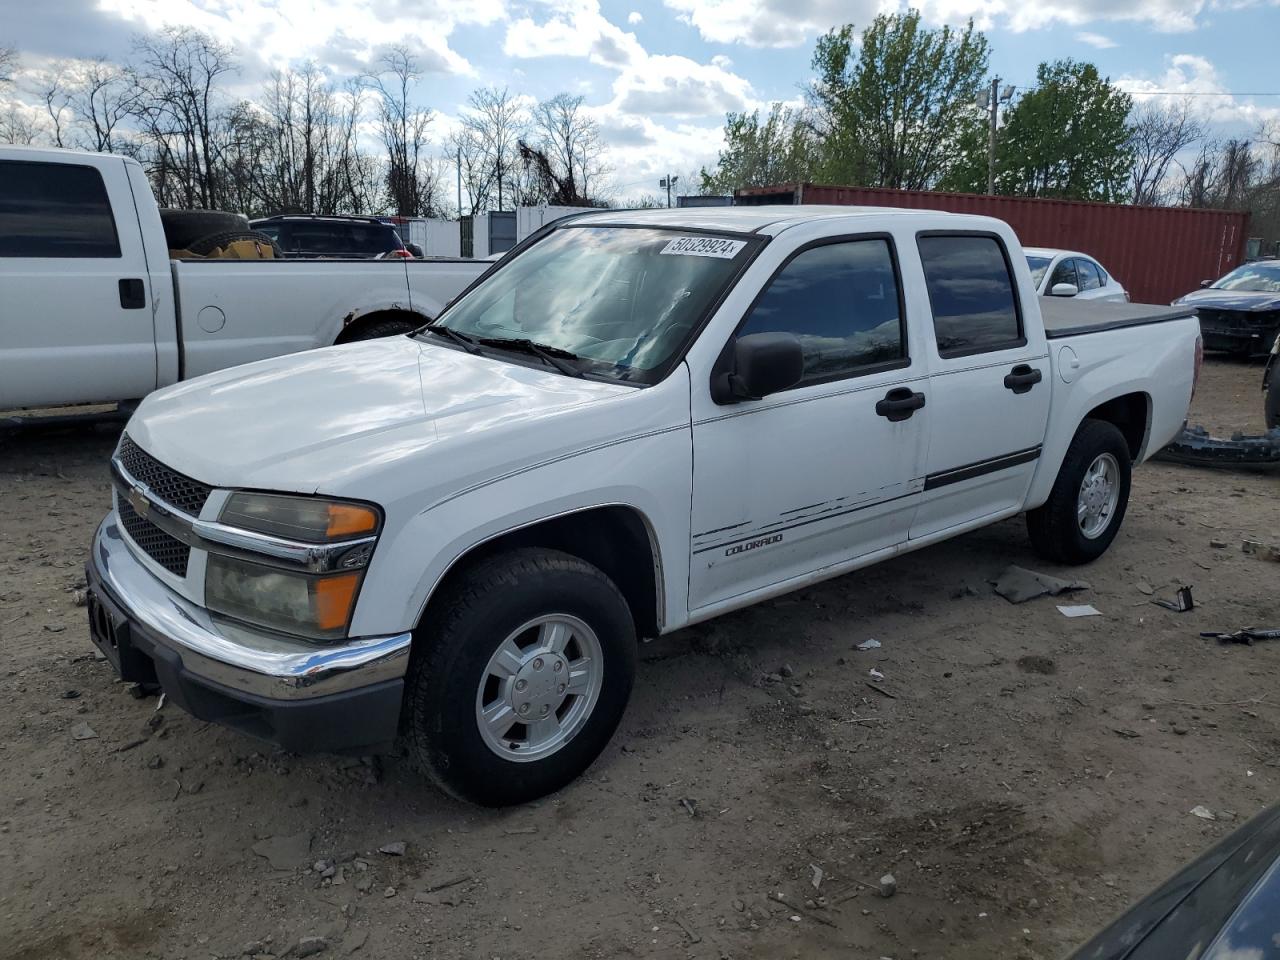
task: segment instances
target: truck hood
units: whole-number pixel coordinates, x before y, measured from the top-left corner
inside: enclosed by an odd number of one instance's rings
[[[349,476],[373,465],[384,464],[450,437],[490,427],[538,419],[634,390],[625,386],[586,380],[398,336],[275,358],[204,376],[149,395],[130,421],[126,431],[142,447],[167,465],[208,484],[309,493],[340,491]]]
[[[1186,305],[1199,308],[1243,312],[1266,312],[1280,309],[1280,294],[1268,292],[1231,291],[1206,288],[1188,294],[1174,302],[1175,305]]]

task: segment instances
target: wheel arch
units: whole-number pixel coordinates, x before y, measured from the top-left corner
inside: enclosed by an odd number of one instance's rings
[[[364,311],[353,310],[342,317],[340,329],[334,341],[335,345],[351,342],[361,330],[375,323],[388,320],[409,322],[413,327],[420,327],[430,322],[434,318],[421,312],[398,305],[371,308]]]
[[[662,561],[658,537],[650,519],[633,505],[619,503],[607,503],[583,507],[521,524],[493,533],[469,546],[450,561],[430,589],[415,624],[420,627],[452,583],[477,563],[508,550],[526,547],[553,549],[575,556],[597,567],[616,584],[626,600],[635,621],[637,636],[652,637],[661,632],[665,619]]]
[[[1085,414],[1081,421],[1092,419],[1110,423],[1118,428],[1124,437],[1132,460],[1136,464],[1142,460],[1150,430],[1152,401],[1150,395],[1142,391],[1134,391],[1117,396],[1099,404]]]

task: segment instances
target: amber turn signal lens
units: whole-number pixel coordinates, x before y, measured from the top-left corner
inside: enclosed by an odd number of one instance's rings
[[[316,625],[323,631],[344,629],[349,622],[360,579],[359,572],[317,579],[313,585],[315,600]]]
[[[378,517],[375,511],[367,507],[349,504],[332,503],[327,506],[328,513],[327,536],[332,539],[374,532],[378,524]]]

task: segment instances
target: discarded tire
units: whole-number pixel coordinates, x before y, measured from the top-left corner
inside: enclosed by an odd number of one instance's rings
[[[249,231],[248,218],[242,214],[220,211],[161,208],[160,215],[168,249],[192,249],[191,245],[201,239],[215,234],[233,231]]]

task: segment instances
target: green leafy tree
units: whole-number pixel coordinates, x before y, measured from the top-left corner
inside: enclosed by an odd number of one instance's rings
[[[997,144],[997,190],[1000,194],[1114,202],[1127,200],[1133,157],[1128,119],[1133,99],[1101,76],[1094,65],[1066,59],[1039,65],[1036,87],[1021,96],[1008,114]]]
[[[937,185],[957,162],[958,146],[974,125],[974,103],[985,82],[989,52],[988,40],[969,23],[962,31],[922,28],[920,12],[912,10],[904,14],[879,15],[856,41],[852,25],[833,30],[818,40],[812,62],[817,78],[807,94],[820,145],[817,173],[826,182],[926,190]]]
[[[725,144],[714,170],[702,169],[701,174],[701,188],[704,195],[729,193],[742,188],[808,180],[811,174],[813,155],[812,135],[806,121],[792,110],[776,102],[762,121],[759,111],[728,114],[724,132]]]

